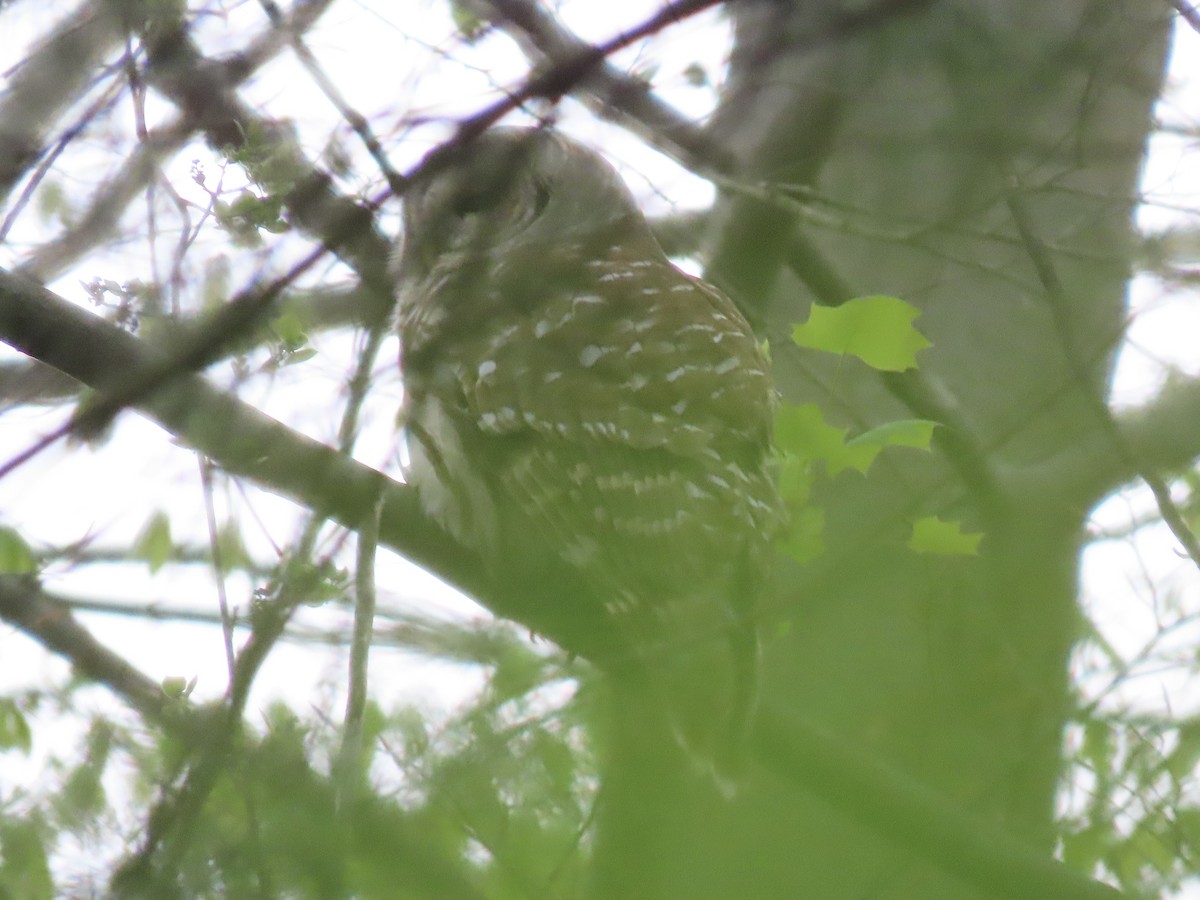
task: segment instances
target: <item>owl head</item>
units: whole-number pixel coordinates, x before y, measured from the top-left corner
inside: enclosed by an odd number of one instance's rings
[[[431,173],[412,185],[404,196],[404,236],[397,262],[401,279],[422,278],[450,255],[458,263],[478,254],[500,256],[529,247],[555,247],[619,226],[645,228],[639,208],[617,172],[598,154],[559,134],[544,128],[506,128],[493,129],[470,141],[435,150],[421,167]]]

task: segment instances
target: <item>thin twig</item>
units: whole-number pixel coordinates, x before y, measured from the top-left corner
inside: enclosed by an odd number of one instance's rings
[[[1118,425],[1110,408],[1101,396],[1086,388],[1089,377],[1088,367],[1075,343],[1066,315],[1064,289],[1050,254],[1035,232],[1029,215],[1017,191],[1015,181],[1010,177],[1010,186],[1005,195],[1007,205],[1023,244],[1046,295],[1052,319],[1068,365],[1090,404],[1104,436],[1127,467],[1138,474],[1151,490],[1164,522],[1196,566],[1200,569],[1200,543],[1171,498],[1168,485],[1160,475],[1140,460]]]
[[[1166,0],[1189,25],[1194,30],[1200,33],[1200,12],[1195,7],[1183,0]]]
[[[229,677],[231,686],[235,675],[235,656],[233,644],[234,621],[229,609],[226,587],[225,567],[220,546],[219,532],[216,520],[212,463],[202,454],[197,455],[201,477],[210,547],[211,561],[216,587],[219,610]]]
[[[376,605],[375,574],[375,559],[378,543],[383,494],[358,531],[355,589],[356,599],[349,668],[349,681],[342,741],[337,768],[339,796],[345,800],[357,793],[362,775],[364,724],[368,693],[368,662]]]
[[[380,143],[372,131],[365,117],[351,106],[334,84],[299,34],[291,33],[290,42],[296,56],[313,79],[317,86],[361,140],[389,183],[398,183],[400,176],[391,165]],[[272,0],[260,0],[260,4],[274,26],[282,31],[289,26],[278,5]]]

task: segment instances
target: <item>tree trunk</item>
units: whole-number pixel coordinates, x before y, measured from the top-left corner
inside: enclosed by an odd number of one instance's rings
[[[831,422],[854,433],[894,419],[920,417],[942,421],[935,454],[889,450],[865,477],[848,472],[826,481],[816,501],[826,510],[828,550],[819,560],[788,572],[779,596],[764,612],[767,706],[821,725],[934,789],[985,824],[1001,829],[1048,858],[1054,849],[1053,801],[1069,704],[1067,662],[1077,629],[1078,556],[1084,518],[1099,497],[1036,482],[1031,467],[1109,429],[1106,400],[1115,346],[1122,332],[1139,168],[1167,51],[1167,5],[1090,0],[1050,4],[1011,0],[853,4],[754,1],[729,4],[737,28],[732,70],[712,132],[739,162],[741,184],[800,188],[801,208],[727,192],[714,225],[709,275],[754,311],[770,335],[781,389],[789,402],[817,402]],[[750,774],[732,806],[700,794],[678,818],[677,856],[660,861],[678,897],[960,898],[1003,891],[963,884],[836,808],[758,769]],[[789,324],[806,320],[809,306],[878,293],[898,296],[923,310],[917,325],[932,341],[916,374],[883,376],[861,365],[788,346]],[[931,514],[987,535],[975,557],[921,556],[905,548],[912,520]]]

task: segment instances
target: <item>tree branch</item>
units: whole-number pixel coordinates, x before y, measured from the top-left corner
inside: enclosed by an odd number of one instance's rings
[[[1138,478],[1142,470],[1176,472],[1189,468],[1200,454],[1200,378],[1169,385],[1154,401],[1114,417],[1115,427],[1123,439],[1116,444],[1110,433],[1098,430],[1087,440],[1078,442],[1038,465],[1007,472],[1006,479],[1022,494],[1065,497],[1084,508],[1090,507],[1117,488]]]
[[[654,94],[648,84],[606,61],[599,64],[577,85],[584,101],[593,112],[602,118],[619,122],[647,142],[682,161],[691,168],[729,171],[733,160],[723,158],[721,150],[704,131]],[[568,65],[596,49],[560,24],[555,16],[534,0],[470,0],[480,16],[493,22],[513,37],[535,64],[552,67]]]
[[[163,724],[169,701],[159,685],[120,656],[101,644],[74,616],[69,607],[45,595],[35,579],[18,576],[0,576],[0,618],[25,632],[53,652],[69,660],[80,674],[109,688],[148,720]]]
[[[354,529],[375,500],[381,483],[385,494],[379,541],[480,599],[488,598],[488,585],[477,557],[457,544],[423,513],[414,492],[321,443],[290,430],[277,421],[213,387],[196,374],[179,374],[152,393],[137,400],[138,408],[182,442],[208,455],[228,472],[254,480],[263,487]],[[0,340],[104,393],[122,388],[131,370],[148,370],[162,363],[162,355],[139,340],[66,301],[35,282],[0,270]]]
[[[96,64],[120,37],[123,14],[131,3],[106,0],[90,3],[63,19],[41,46],[24,60],[0,97],[0,202],[4,201],[12,189],[42,154],[47,133],[61,111],[78,100]]]
[[[803,790],[825,800],[847,816],[980,890],[984,895],[1039,900],[1114,900],[1125,895],[1111,886],[1091,880],[1030,849],[1016,839],[963,813],[960,808],[935,792],[815,724],[762,709],[753,736],[755,756],[767,769]]]

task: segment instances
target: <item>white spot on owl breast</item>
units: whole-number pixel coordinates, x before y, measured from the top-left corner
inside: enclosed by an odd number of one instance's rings
[[[596,345],[588,345],[581,350],[579,354],[579,364],[585,368],[588,368],[594,365],[605,354],[606,350]]]

